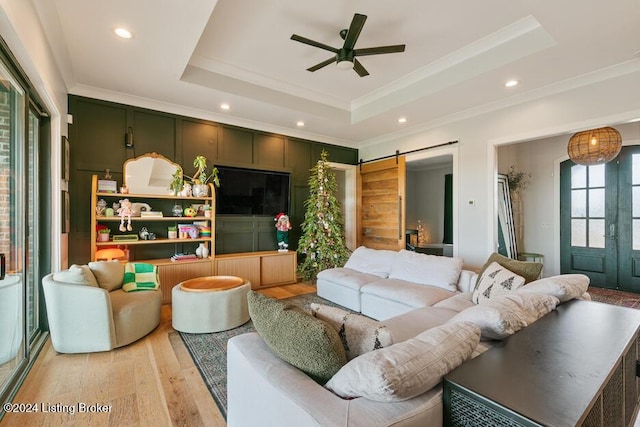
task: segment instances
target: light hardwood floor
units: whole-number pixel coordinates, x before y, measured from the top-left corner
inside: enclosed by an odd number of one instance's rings
[[[35,404],[38,413],[7,413],[0,423],[3,426],[187,426],[225,426],[226,424],[181,339],[171,326],[171,305],[162,305],[161,324],[148,336],[130,345],[108,352],[81,354],[59,354],[52,347],[49,339],[12,403]],[[275,298],[283,298],[315,292],[315,287],[300,282],[299,284],[269,288],[259,291]],[[79,403],[97,409],[96,405],[110,408],[108,412],[78,412]],[[69,408],[73,408],[75,413],[71,414]]]

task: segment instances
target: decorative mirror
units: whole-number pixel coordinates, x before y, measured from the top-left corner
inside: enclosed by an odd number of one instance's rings
[[[515,231],[509,187],[507,175],[502,174],[498,174],[497,187],[498,205],[497,203],[498,213],[498,253],[511,258],[517,259],[517,247]]]
[[[172,180],[172,176],[181,166],[156,153],[148,153],[136,158],[127,160],[123,165],[124,183],[130,193],[134,194],[157,195],[169,195],[169,186]]]

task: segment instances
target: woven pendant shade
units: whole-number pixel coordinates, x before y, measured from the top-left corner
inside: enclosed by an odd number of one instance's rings
[[[576,133],[570,138],[567,149],[568,154],[571,160],[580,165],[594,165],[608,162],[615,158],[620,152],[622,144],[622,139],[620,134],[616,129],[609,127],[588,130]]]

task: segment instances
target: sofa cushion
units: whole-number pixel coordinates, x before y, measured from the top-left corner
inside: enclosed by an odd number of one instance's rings
[[[421,285],[403,280],[388,278],[364,285],[361,289],[362,294],[368,294],[377,296],[381,298],[402,303],[408,306],[417,308],[422,307],[431,306],[438,302],[451,297],[456,293],[439,287],[427,285]]]
[[[443,300],[435,304],[433,307],[438,308],[443,308],[455,311],[457,313],[462,311],[475,305],[472,301],[472,292],[465,292],[463,293],[458,293],[451,297]]]
[[[476,304],[484,302],[501,295],[503,295],[514,291],[523,285],[525,280],[522,276],[517,275],[496,262],[492,262],[482,273],[478,281],[472,296],[472,301]]]
[[[348,268],[332,268],[319,272],[317,275],[317,279],[333,283],[351,289],[359,291],[361,287],[369,283],[380,280],[380,277],[372,274],[364,273]]]
[[[67,283],[97,287],[99,286],[98,282],[96,278],[89,267],[85,265],[79,265],[73,264],[69,269],[60,271],[53,274],[53,280]]]
[[[122,287],[124,274],[124,264],[116,260],[111,261],[98,261],[90,262],[88,265],[98,281],[99,286],[109,292]]]
[[[364,397],[373,401],[388,402],[408,400],[429,390],[441,382],[444,375],[461,364],[471,356],[480,339],[480,331],[474,324],[463,322],[464,323],[446,324],[426,331],[409,340],[372,352],[360,356],[347,363],[325,386],[330,390],[344,398]]]
[[[393,342],[390,332],[385,325],[368,317],[346,311],[342,309],[321,304],[311,303],[310,308],[313,316],[328,323],[337,331],[340,337],[346,353],[347,359],[350,360],[362,354],[381,348],[390,346]]]
[[[265,342],[275,354],[285,361],[304,372],[319,383],[324,384],[347,362],[346,354],[337,331],[325,322],[315,318],[301,309],[285,302],[273,299],[253,291],[249,291],[248,296],[249,312],[255,328]]]
[[[152,264],[144,263],[127,263],[126,262],[122,289],[126,292],[157,290],[160,286],[160,280],[157,266]]]
[[[555,308],[559,302],[557,297],[542,294],[514,292],[493,298],[482,304],[476,305],[459,313],[447,322],[452,323],[460,321],[475,323],[481,330],[483,339],[492,339],[501,340],[529,325]]]
[[[352,269],[360,272],[374,275],[383,278],[389,277],[392,265],[398,253],[396,251],[386,250],[379,250],[367,248],[363,246],[360,246],[353,252],[344,266],[346,268]]]
[[[540,276],[542,271],[543,265],[542,263],[521,261],[506,257],[498,253],[493,253],[486,261],[478,275],[478,282],[482,274],[482,273],[491,263],[496,262],[511,271],[525,278],[525,284],[537,280]]]
[[[581,274],[564,274],[556,276],[540,279],[530,283],[518,289],[518,292],[527,293],[540,293],[557,297],[561,303],[573,299],[580,298],[587,292],[590,281],[588,276]]]
[[[418,284],[434,286],[442,288],[454,292],[462,269],[463,261],[461,258],[455,258],[423,254],[405,250],[400,250],[393,265],[389,277],[393,279],[399,279]]]
[[[398,343],[410,339],[427,330],[440,326],[457,314],[457,312],[446,308],[426,307],[411,310],[407,312],[384,320],[384,323],[390,333],[393,343]]]

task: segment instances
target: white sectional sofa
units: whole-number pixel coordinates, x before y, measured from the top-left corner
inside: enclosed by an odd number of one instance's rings
[[[317,277],[317,294],[321,297],[378,320],[385,320],[419,308],[433,306],[461,292],[467,293],[472,291],[476,283],[477,273],[463,269],[462,259],[416,253],[406,250],[396,251],[370,249],[365,247],[359,247],[353,253],[343,268],[337,268],[321,271]]]
[[[464,357],[475,357],[493,346],[495,339],[502,339],[527,326],[554,309],[556,305],[574,298],[587,298],[588,277],[581,275],[566,275],[538,280],[523,287],[523,276],[508,295],[497,294],[491,301],[487,290],[484,301],[476,288],[477,273],[462,269],[462,260],[406,252],[379,251],[358,247],[344,267],[320,272],[317,284],[317,295],[382,322],[361,318],[375,324],[376,345],[381,327],[385,329],[384,334],[391,342],[350,359],[325,385],[315,381],[293,362],[284,360],[268,337],[253,333],[236,336],[228,341],[228,423],[229,427],[248,426],[424,426],[437,427],[443,424],[442,378],[448,371],[430,361],[428,367],[412,371],[411,367],[428,353],[419,349],[423,342],[435,342],[435,351],[442,345],[442,352],[433,359],[437,362],[457,357],[459,346],[447,344],[453,325],[465,328],[475,328],[482,342],[475,341],[473,354],[467,351]],[[342,314],[337,317],[342,327],[316,315],[339,333],[343,345],[348,348],[348,316],[359,316]],[[423,372],[430,372],[434,379],[420,393],[405,394],[404,386],[420,386]],[[432,334],[444,333],[447,339],[433,341]],[[488,271],[495,259],[493,255],[482,270]],[[386,382],[395,380],[396,384],[390,388]],[[306,342],[298,335],[295,342]],[[260,332],[256,319],[252,314],[256,328]],[[527,282],[533,282],[530,273]],[[297,328],[288,327],[295,333]],[[383,396],[379,399],[370,396]]]

